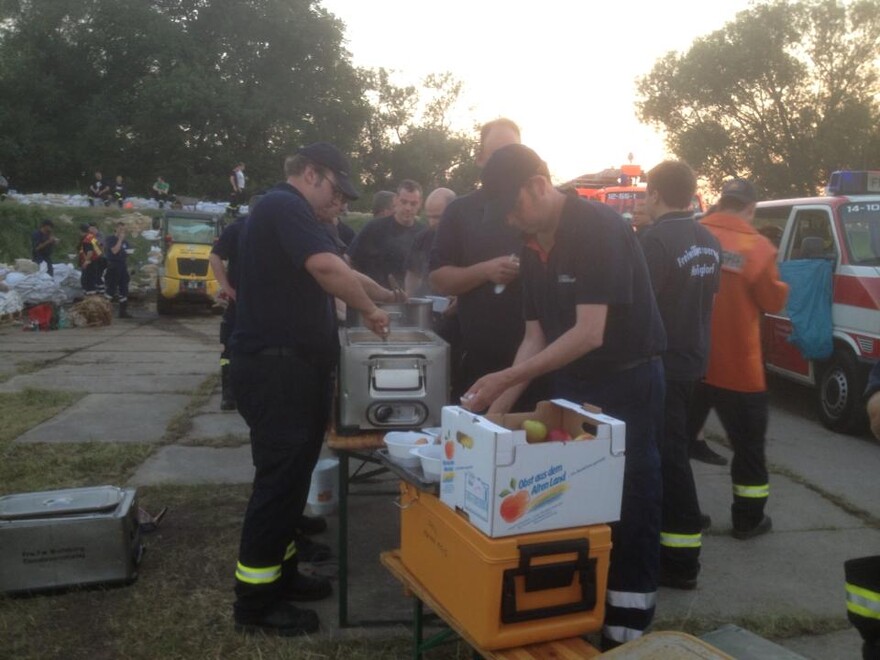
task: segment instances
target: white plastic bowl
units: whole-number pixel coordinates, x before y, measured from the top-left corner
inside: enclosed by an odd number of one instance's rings
[[[419,457],[411,454],[410,450],[416,447],[429,444],[435,442],[435,438],[425,433],[408,431],[388,432],[384,437],[384,441],[388,449],[390,459],[402,466],[407,467],[417,467],[419,464]]]
[[[420,461],[423,472],[427,481],[439,482],[441,478],[443,449],[442,445],[432,444],[415,447],[410,450],[413,455],[417,456]]]

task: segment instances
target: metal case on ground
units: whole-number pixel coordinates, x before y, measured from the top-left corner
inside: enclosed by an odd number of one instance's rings
[[[135,489],[101,486],[0,496],[0,592],[22,592],[110,582],[132,582],[136,577],[142,548],[137,517],[137,493]]]
[[[488,537],[435,497],[405,482],[401,483],[401,562],[453,617],[482,649],[499,649],[570,637],[599,630],[603,624],[611,542],[610,529],[607,524],[548,531],[496,539]]]

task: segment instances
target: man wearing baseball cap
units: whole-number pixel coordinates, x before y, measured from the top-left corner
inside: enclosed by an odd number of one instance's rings
[[[713,311],[707,372],[703,382],[696,388],[692,413],[689,417],[689,436],[692,442],[704,424],[710,409],[714,407],[732,445],[731,477],[733,482],[732,535],[735,539],[746,540],[771,531],[772,521],[764,512],[769,495],[769,482],[765,456],[765,437],[768,421],[768,400],[760,337],[761,314],[779,312],[785,304],[789,287],[780,279],[776,263],[777,251],[771,242],[752,226],[758,197],[756,187],[747,179],[737,178],[724,183],[715,211],[700,221],[720,242],[722,251],[721,280]]]
[[[512,367],[480,377],[463,398],[463,404],[474,411],[507,412],[531,379],[552,373],[551,395],[579,402],[588,402],[626,423],[627,451],[620,521],[612,524],[612,549],[602,647],[608,649],[641,636],[653,618],[658,578],[661,505],[661,478],[659,448],[664,399],[664,371],[659,355],[666,349],[666,335],[653,293],[646,261],[636,235],[621,216],[605,205],[564,194],[552,185],[547,166],[534,151],[517,143],[497,149],[482,171],[481,180],[490,209],[487,218],[503,218],[525,235],[520,257],[526,331]]]
[[[389,318],[372,300],[394,300],[394,293],[358,277],[338,255],[337,246],[319,218],[342,201],[359,197],[351,181],[348,161],[332,144],[321,142],[304,147],[284,162],[285,181],[264,195],[246,220],[239,239],[235,329],[230,340],[232,384],[238,410],[249,425],[255,473],[253,490],[244,519],[236,572],[234,619],[237,629],[247,632],[260,631],[290,636],[315,632],[320,625],[315,611],[295,607],[294,602],[320,600],[332,594],[328,580],[299,574],[295,532],[306,502],[309,484],[329,419],[332,396],[332,376],[338,353],[334,296],[360,311],[367,327],[378,334],[386,334]]]

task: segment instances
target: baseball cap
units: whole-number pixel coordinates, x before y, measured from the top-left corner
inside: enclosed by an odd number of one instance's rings
[[[359,199],[360,194],[353,186],[349,177],[350,165],[348,161],[335,146],[327,142],[316,142],[298,149],[297,154],[304,156],[315,163],[328,169],[335,174],[337,183],[340,189],[347,198],[351,200]]]
[[[750,181],[741,178],[737,178],[728,181],[723,184],[721,194],[721,198],[730,198],[739,200],[747,204],[757,202],[758,198],[756,187]]]
[[[496,218],[504,218],[515,206],[521,188],[532,176],[546,172],[546,166],[536,152],[523,144],[510,144],[500,148],[491,156],[481,172],[481,183],[488,200],[487,215]]]

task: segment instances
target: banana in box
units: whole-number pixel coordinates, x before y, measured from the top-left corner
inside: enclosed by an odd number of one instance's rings
[[[444,448],[440,494],[443,503],[466,514],[472,524],[491,538],[610,522],[619,520],[625,458],[625,423],[564,399],[539,402],[534,412],[481,416],[456,406],[443,407],[441,441]],[[572,439],[529,441],[523,422],[539,422],[555,436]]]

